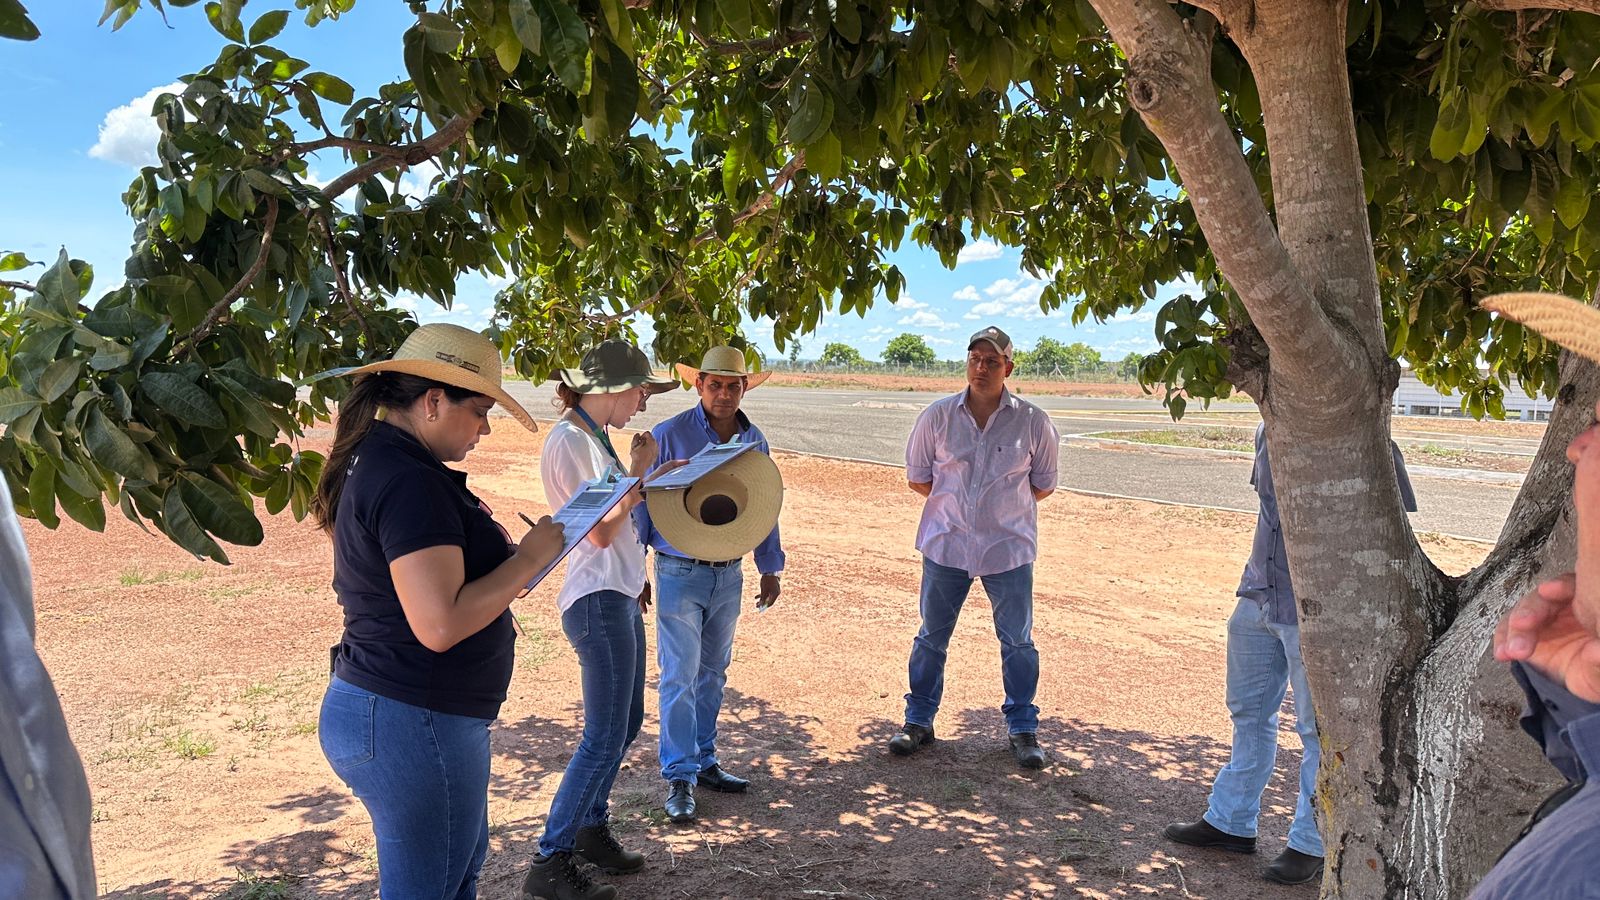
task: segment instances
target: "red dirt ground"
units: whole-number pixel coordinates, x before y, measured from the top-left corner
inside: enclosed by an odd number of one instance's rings
[[[1037,774],[1018,771],[1005,748],[997,653],[982,592],[976,589],[952,645],[938,744],[906,761],[883,750],[901,715],[906,655],[917,625],[918,557],[912,545],[919,504],[896,469],[779,454],[787,488],[783,519],[789,564],[779,605],[759,615],[747,604],[735,649],[722,731],[725,764],[756,781],[747,796],[704,795],[701,822],[686,828],[665,822],[657,767],[653,648],[646,724],[611,797],[621,839],[649,854],[644,873],[613,879],[624,898],[1185,897],[1241,900],[1264,894],[1257,870],[1282,847],[1299,745],[1286,721],[1280,772],[1266,795],[1260,857],[1177,848],[1157,835],[1167,821],[1196,816],[1228,748],[1222,683],[1224,626],[1254,521],[1245,515],[1058,494],[1042,504],[1035,633],[1043,664],[1040,735],[1052,764]],[[314,729],[327,656],[341,620],[330,590],[330,544],[312,526],[283,517],[267,520],[264,546],[232,550],[233,567],[203,564],[119,519],[102,535],[23,523],[35,559],[40,648],[54,676],[94,788],[96,857],[102,886],[113,897],[374,897],[377,888],[370,820],[321,758]],[[509,700],[494,731],[493,844],[481,887],[489,900],[514,897],[578,730],[579,693],[575,657],[561,636],[551,583],[514,607],[525,627]],[[538,441],[503,420],[467,462],[475,488],[507,521],[546,509],[538,476]],[[1447,571],[1463,571],[1483,556],[1483,545],[1430,538],[1427,549]],[[1274,889],[1274,896],[1314,897],[1313,888]]]

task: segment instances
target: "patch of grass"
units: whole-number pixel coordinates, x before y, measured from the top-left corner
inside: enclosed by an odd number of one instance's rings
[[[940,782],[938,789],[941,799],[946,802],[970,799],[975,793],[977,788],[976,784],[970,780],[962,778],[951,778]]]
[[[558,649],[549,632],[537,624],[533,624],[513,613],[517,627],[516,656],[518,666],[530,670],[536,670],[553,659]]]
[[[653,827],[660,827],[668,824],[668,818],[663,808],[656,801],[655,795],[648,792],[635,790],[614,794],[610,802],[614,813],[611,825],[614,831],[624,832],[638,826],[642,821]]]
[[[267,716],[258,710],[253,710],[250,714],[234,722],[229,726],[231,731],[258,732],[266,731],[269,727],[269,721]]]
[[[133,567],[122,571],[119,576],[119,583],[124,586],[133,586],[164,583],[174,581],[198,581],[206,575],[202,570],[195,568],[186,569],[180,572],[165,570],[150,572],[138,567]]]
[[[289,734],[296,736],[312,735],[318,733],[318,723],[315,721],[307,721],[294,724],[289,729]]]
[[[238,870],[238,876],[234,884],[220,896],[219,900],[288,900],[291,896],[290,889],[296,878],[289,875],[281,875],[268,876],[260,873]]]
[[[1177,429],[1098,432],[1086,436],[1164,446],[1229,450],[1251,452],[1254,448],[1253,437],[1243,436],[1244,428],[1213,427],[1203,427],[1195,429]]]
[[[183,759],[196,760],[210,756],[217,748],[216,742],[207,736],[197,734],[187,729],[183,729],[163,739],[163,745],[165,749]]]
[[[213,602],[221,602],[250,596],[256,593],[261,589],[262,585],[243,585],[241,586],[221,586],[213,588],[207,591],[207,597]]]

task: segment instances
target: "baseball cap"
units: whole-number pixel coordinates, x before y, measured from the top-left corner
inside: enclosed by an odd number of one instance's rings
[[[1013,346],[1010,337],[1000,329],[994,326],[989,326],[973,334],[969,340],[968,347],[969,351],[975,343],[982,341],[989,342],[1002,357],[1009,360],[1013,358]]]

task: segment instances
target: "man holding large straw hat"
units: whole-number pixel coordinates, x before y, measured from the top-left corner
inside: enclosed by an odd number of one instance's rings
[[[636,516],[641,540],[656,551],[661,776],[670,784],[664,809],[673,822],[693,821],[696,812],[695,785],[721,792],[744,792],[749,782],[722,770],[716,752],[717,725],[737,621],[741,607],[743,546],[730,558],[716,546],[679,549],[660,533],[646,506]],[[698,367],[679,363],[677,372],[696,389],[700,402],[652,429],[659,447],[656,463],[691,457],[709,445],[736,441],[756,445],[760,453],[770,453],[765,436],[739,408],[745,393],[765,381],[770,373],[748,373],[743,352],[728,345],[709,348]],[[785,556],[775,522],[753,552],[761,576],[756,609],[766,609],[778,599]]]
[[[1574,499],[1577,527],[1575,570],[1543,583],[1516,604],[1498,626],[1494,638],[1495,658],[1512,663],[1512,672],[1528,697],[1522,727],[1540,743],[1548,759],[1568,780],[1568,784],[1541,804],[1516,842],[1509,848],[1473,894],[1473,899],[1591,897],[1600,879],[1600,782],[1587,780],[1600,769],[1600,425],[1591,425],[1568,444],[1567,457],[1575,464]],[[1600,310],[1563,297],[1544,294],[1505,294],[1484,299],[1481,306],[1525,325],[1567,349],[1600,364]]]
[[[1032,641],[1032,567],[1037,555],[1037,503],[1056,489],[1059,438],[1045,411],[1009,393],[1004,382],[1014,368],[1012,339],[993,325],[972,335],[967,350],[967,390],[926,407],[914,424],[905,455],[909,488],[927,498],[915,542],[924,557],[920,601],[921,626],[911,649],[904,727],[888,744],[894,755],[910,755],[934,739],[933,720],[941,701],[947,646],[973,581],[981,578],[991,603],[996,634],[1000,641],[1005,715],[1012,753],[1022,768],[1042,769],[1045,757],[1037,741],[1038,708],[1033,704],[1039,673],[1038,653]]]

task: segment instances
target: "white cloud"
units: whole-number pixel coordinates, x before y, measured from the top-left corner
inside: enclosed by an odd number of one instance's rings
[[[953,339],[926,336],[924,339],[927,344],[934,346],[949,346],[955,343]]]
[[[156,146],[161,134],[151,112],[156,98],[163,93],[181,93],[186,86],[181,83],[172,83],[154,88],[124,105],[110,110],[105,116],[99,128],[97,141],[88,151],[90,156],[136,168],[157,164]]]
[[[945,321],[936,313],[926,309],[898,319],[898,324],[916,327],[932,328],[940,330],[948,330],[956,328],[956,325]]]
[[[426,160],[409,168],[399,180],[399,192],[413,203],[419,202],[431,193],[431,181],[443,173],[440,167],[431,160]]]
[[[887,326],[875,326],[864,333],[869,336],[882,336],[894,333],[894,329]]]
[[[893,304],[895,308],[908,311],[924,310],[929,308],[928,304],[917,300],[908,294],[903,294],[898,301]]]
[[[980,299],[979,293],[974,285],[968,285],[956,291],[952,296],[952,299],[964,301],[975,302]]]
[[[957,255],[957,266],[967,263],[987,261],[999,258],[1004,254],[1004,248],[992,241],[984,240],[977,240],[964,245]]]
[[[1116,317],[1118,321],[1137,323],[1151,323],[1155,320],[1156,314],[1154,311],[1142,311],[1128,315]]]
[[[992,299],[975,305],[963,318],[970,319],[1003,318],[1038,319],[1043,317],[1038,302],[1047,282],[1019,272],[1018,277],[998,279],[984,288],[982,293]]]

